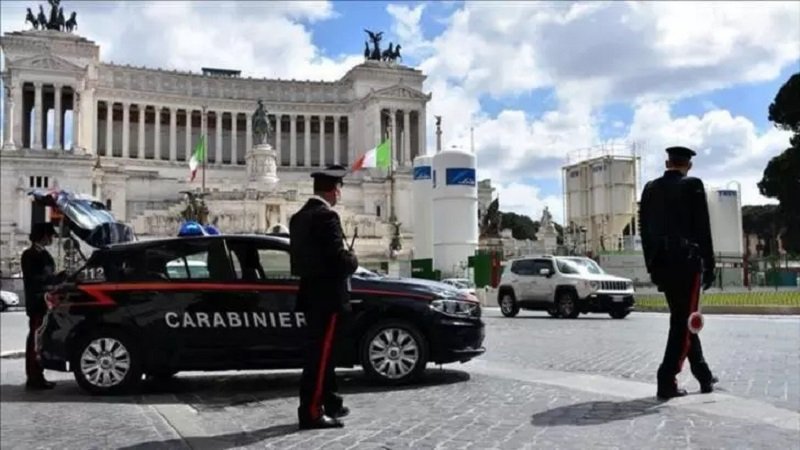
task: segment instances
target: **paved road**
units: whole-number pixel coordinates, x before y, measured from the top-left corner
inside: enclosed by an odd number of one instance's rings
[[[504,318],[495,308],[487,308],[485,316],[491,332],[487,332],[486,345],[489,350],[482,360],[512,364],[522,367],[584,373],[593,373],[634,380],[655,383],[655,375],[662,358],[668,330],[668,315],[656,313],[634,313],[623,320],[615,320],[600,314],[588,314],[574,320],[552,319],[546,313],[524,312],[512,319]],[[706,359],[725,391],[735,395],[764,400],[778,406],[800,412],[800,316],[746,316],[706,315],[706,324],[700,336]],[[690,376],[688,362],[680,379],[691,389],[697,389],[697,384]]]
[[[0,314],[0,352],[5,352],[13,350],[20,350],[24,349],[28,326],[26,313],[22,311],[7,311]]]
[[[342,371],[342,389],[353,412],[344,430],[297,432],[295,423],[297,371],[202,374],[182,374],[166,384],[145,384],[139,395],[111,398],[93,397],[82,394],[68,374],[47,373],[60,384],[50,392],[26,392],[22,387],[24,370],[22,360],[3,360],[0,375],[0,434],[3,448],[29,448],[35,444],[55,448],[365,448],[638,448],[797,448],[800,425],[798,397],[797,372],[800,318],[709,317],[703,334],[708,358],[721,378],[723,391],[708,395],[697,394],[665,403],[654,400],[653,375],[661,355],[667,317],[659,314],[635,314],[620,322],[597,315],[575,320],[559,320],[532,313],[506,320],[493,310],[487,312],[487,354],[475,362],[432,370],[421,386],[387,389],[366,382],[357,371]],[[734,365],[731,355],[745,359]]]

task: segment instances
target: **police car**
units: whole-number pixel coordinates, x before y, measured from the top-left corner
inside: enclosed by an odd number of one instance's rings
[[[306,321],[303,314],[294,310],[298,279],[290,275],[289,238],[269,235],[216,235],[120,243],[97,249],[82,268],[72,275],[67,282],[45,295],[49,310],[37,334],[36,347],[44,368],[72,372],[79,386],[94,394],[111,394],[129,391],[146,375],[166,378],[180,371],[201,371],[302,368]],[[413,279],[385,278],[360,268],[351,281],[352,319],[341,328],[340,352],[336,356],[337,367],[361,366],[368,376],[392,384],[411,382],[423,373],[428,363],[465,362],[483,353],[484,329],[480,306],[475,298],[441,283]]]

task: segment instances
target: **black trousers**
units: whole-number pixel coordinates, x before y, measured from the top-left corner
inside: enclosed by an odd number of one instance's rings
[[[29,317],[29,328],[26,341],[25,361],[26,363],[26,376],[28,381],[40,381],[44,380],[44,371],[37,358],[35,350],[35,335],[36,331],[42,324],[44,316],[43,314],[31,314]]]
[[[663,284],[663,288],[670,310],[670,328],[664,356],[657,375],[659,391],[677,388],[676,376],[681,372],[684,360],[688,357],[693,375],[701,384],[711,380],[712,374],[704,358],[699,336],[690,332],[688,328],[688,320],[690,315],[698,310],[698,306],[701,284],[700,272],[683,276],[667,276]]]
[[[315,420],[324,413],[331,413],[341,408],[343,400],[337,393],[338,387],[336,382],[334,361],[336,352],[338,330],[341,317],[339,313],[333,312],[307,311],[305,314],[307,323],[308,337],[300,389],[300,405],[297,413],[301,419],[310,420]]]

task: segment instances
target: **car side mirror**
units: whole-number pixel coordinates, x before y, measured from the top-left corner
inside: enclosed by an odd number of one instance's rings
[[[552,274],[551,269],[546,268],[542,268],[539,270],[539,274],[541,275],[549,278]]]

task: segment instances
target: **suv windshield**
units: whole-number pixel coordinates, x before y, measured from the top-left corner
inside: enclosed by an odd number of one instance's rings
[[[601,267],[593,260],[586,258],[570,258],[560,257],[556,259],[559,272],[566,274],[603,274],[605,273]]]

